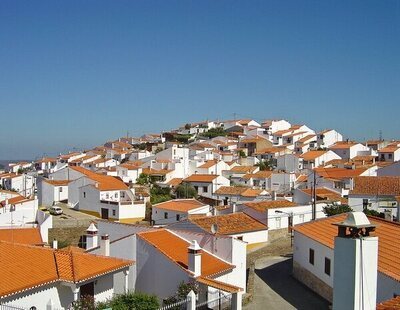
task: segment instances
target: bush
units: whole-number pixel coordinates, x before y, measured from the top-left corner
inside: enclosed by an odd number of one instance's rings
[[[338,204],[334,203],[331,205],[329,205],[325,207],[323,207],[323,210],[326,215],[329,216],[335,215],[343,213],[351,212],[353,211],[348,205],[344,204]]]
[[[214,138],[220,136],[227,136],[228,134],[222,127],[218,127],[216,128],[212,128],[206,132],[202,133],[201,136],[209,138]]]
[[[170,188],[162,188],[156,185],[154,185],[152,189],[151,187],[150,194],[150,202],[153,204],[155,204],[167,201],[172,199],[171,192]]]

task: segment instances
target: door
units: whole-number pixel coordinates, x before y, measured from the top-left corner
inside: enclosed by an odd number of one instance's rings
[[[104,219],[108,219],[109,217],[108,213],[108,209],[106,208],[101,208],[101,218]]]

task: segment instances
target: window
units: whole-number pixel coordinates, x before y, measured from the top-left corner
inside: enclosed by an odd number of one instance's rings
[[[388,154],[388,159],[392,159],[393,155],[392,154]]]
[[[194,186],[194,187],[196,191],[197,193],[198,191],[198,186]]]
[[[277,228],[281,228],[281,219],[282,218],[278,217],[276,219],[276,226]]]
[[[83,198],[86,198],[86,192],[83,192]]]
[[[311,249],[310,247],[309,252],[309,263],[313,265],[314,265],[314,249]]]
[[[116,210],[114,208],[112,211],[112,215],[115,216],[116,216]]]
[[[115,193],[115,198],[118,198],[118,193]]]
[[[64,190],[63,189],[62,187],[59,187],[59,191],[60,193]]]
[[[324,270],[326,275],[327,274],[329,277],[331,273],[331,261],[330,259],[325,257],[325,265]]]
[[[125,193],[123,192],[121,192],[121,198],[125,198]]]
[[[176,221],[180,221],[180,214],[176,214]]]
[[[164,212],[164,219],[168,219],[168,212]]]
[[[300,214],[299,217],[300,222],[303,223],[304,223],[304,214]]]
[[[208,187],[207,186],[203,186],[203,192],[206,193],[208,192]]]
[[[237,239],[243,241],[243,236],[239,236],[238,238],[237,236]]]

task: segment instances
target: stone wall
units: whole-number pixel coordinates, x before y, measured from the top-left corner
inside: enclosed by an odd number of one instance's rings
[[[330,302],[334,301],[333,300],[333,290],[332,288],[309,271],[304,268],[299,264],[293,261],[293,275],[296,279],[304,284],[312,290]]]

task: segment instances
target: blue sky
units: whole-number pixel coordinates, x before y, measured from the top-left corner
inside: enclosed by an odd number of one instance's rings
[[[398,0],[372,1],[166,1],[13,1],[1,0],[0,5],[0,108],[1,114],[0,159],[29,158],[54,154],[74,148],[91,147],[125,134],[127,130],[133,135],[170,129],[187,122],[218,118],[249,117],[259,120],[267,118],[285,118],[294,123],[305,123],[316,130],[333,127],[352,139],[377,138],[381,129],[385,138],[400,138],[400,6]]]

